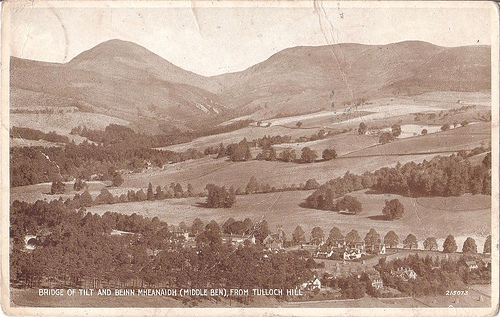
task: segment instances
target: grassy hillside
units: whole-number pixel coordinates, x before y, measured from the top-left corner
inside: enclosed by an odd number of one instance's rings
[[[248,217],[254,221],[265,220],[269,223],[271,230],[276,230],[276,225],[281,225],[289,237],[297,225],[301,225],[308,238],[312,229],[317,226],[321,227],[326,234],[335,225],[343,231],[344,235],[352,229],[356,229],[362,237],[373,227],[379,233],[385,235],[387,231],[394,230],[399,236],[401,241],[411,232],[422,242],[427,237],[432,236],[443,239],[449,234],[455,235],[460,248],[467,235],[482,237],[477,241],[480,250],[487,234],[491,233],[490,224],[490,196],[476,196],[466,195],[461,197],[418,199],[386,194],[380,194],[363,191],[352,193],[363,205],[363,211],[356,215],[345,215],[334,212],[303,208],[298,205],[311,193],[307,191],[238,196],[235,205],[229,209],[212,209],[204,208],[198,205],[204,202],[205,198],[189,198],[159,201],[95,206],[87,210],[101,214],[107,211],[114,211],[126,214],[136,213],[149,217],[157,216],[170,224],[178,224],[182,221],[190,225],[195,218],[199,218],[206,223],[213,219],[221,224],[231,217],[241,220]],[[387,221],[380,218],[386,199],[399,199],[405,207],[405,211],[403,219],[395,221]],[[450,210],[445,207],[451,203],[459,207],[454,210]],[[473,206],[470,210],[467,206]]]
[[[344,102],[364,98],[371,99],[375,96],[413,95],[431,91],[477,91],[489,89],[490,65],[490,47],[484,46],[446,48],[415,40],[385,45],[340,44],[331,46],[303,47],[289,48],[275,54],[265,61],[238,73],[221,75],[216,78],[229,84],[222,94],[224,100],[231,101],[231,105],[243,107],[249,112],[257,110],[260,117],[269,118],[277,114],[290,114],[330,109],[333,101],[338,107]]]

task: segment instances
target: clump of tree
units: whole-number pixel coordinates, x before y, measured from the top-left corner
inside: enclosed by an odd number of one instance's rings
[[[63,194],[65,191],[65,184],[59,179],[52,182],[51,189],[50,193],[54,195],[55,194]]]
[[[320,185],[319,184],[315,179],[308,179],[305,184],[304,189],[307,190],[315,189],[319,188]]]
[[[234,162],[237,161],[247,161],[251,159],[252,157],[251,151],[250,149],[250,145],[245,138],[237,144],[235,143],[229,145],[226,150],[226,154],[230,157],[230,160]]]
[[[359,135],[363,135],[366,134],[367,130],[367,125],[363,122],[362,121],[359,125],[358,129],[358,133]]]
[[[206,204],[208,208],[231,208],[236,200],[236,196],[233,186],[228,190],[223,186],[221,187],[213,184],[209,184],[205,187],[208,193]]]
[[[409,162],[404,165],[398,164],[393,168],[385,167],[373,172],[367,172],[361,175],[357,175],[347,172],[344,176],[333,179],[320,186],[317,190],[307,197],[303,205],[304,207],[323,210],[335,210],[335,199],[354,191],[371,188],[384,193],[390,193],[415,197],[434,197],[459,196],[466,193],[491,195],[491,151],[487,155],[481,164],[471,165],[468,158],[488,150],[480,147],[462,155],[452,155],[448,157],[437,157],[421,163]],[[396,212],[396,217],[400,214]]]
[[[335,209],[338,211],[346,211],[350,213],[351,214],[356,214],[361,212],[362,210],[362,203],[355,197],[348,195],[344,196],[344,197],[337,201]]]
[[[313,163],[316,159],[318,157],[317,152],[313,150],[308,147],[304,147],[301,152],[301,156],[300,161],[302,163]]]
[[[82,178],[77,178],[74,183],[73,188],[76,191],[80,191],[85,188],[87,188],[87,186],[86,182],[81,179]]]
[[[390,143],[395,138],[393,134],[389,132],[384,132],[380,135],[379,139],[379,143],[384,144]]]
[[[293,162],[297,159],[295,150],[288,148],[286,148],[280,153],[279,158],[284,162]]]
[[[382,211],[382,213],[388,218],[386,219],[393,220],[400,219],[403,217],[404,211],[404,205],[397,199],[392,199],[394,200],[387,201],[385,202],[385,206]]]
[[[10,138],[20,138],[30,140],[44,140],[49,142],[62,143],[69,143],[70,141],[67,136],[63,136],[58,134],[53,131],[46,133],[39,130],[27,128],[15,127],[15,126],[10,129]]]
[[[446,123],[442,125],[441,130],[442,131],[446,131],[450,129],[450,125],[447,123]]]
[[[337,153],[335,149],[326,149],[322,152],[322,156],[323,160],[328,161],[337,158]]]
[[[395,124],[391,126],[391,131],[393,136],[396,138],[401,135],[402,132],[401,127],[399,124]]]

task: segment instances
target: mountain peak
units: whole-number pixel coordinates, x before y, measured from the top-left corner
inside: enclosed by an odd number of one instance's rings
[[[72,64],[78,63],[84,61],[100,59],[112,59],[117,57],[142,60],[153,57],[158,58],[162,58],[144,47],[132,42],[119,39],[112,39],[101,43],[92,48],[81,53],[72,59],[69,63]]]

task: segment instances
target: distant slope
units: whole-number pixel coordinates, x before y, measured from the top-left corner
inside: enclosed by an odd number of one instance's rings
[[[65,107],[77,104],[84,104],[91,107],[96,112],[104,113],[130,121],[151,120],[182,129],[196,127],[204,121],[210,122],[216,120],[226,112],[226,108],[220,101],[218,96],[199,87],[203,85],[204,77],[183,70],[138,45],[128,42],[114,40],[100,44],[92,49],[84,52],[65,64],[45,63],[11,57],[11,71],[12,107],[27,107],[39,105],[38,100],[44,101],[41,106],[56,106]]]
[[[446,48],[424,42],[407,41],[386,45],[341,44],[330,46],[306,47],[297,47],[286,49],[273,55],[267,60],[238,73],[220,75],[215,78],[227,88],[220,94],[228,105],[244,109],[246,113],[258,112],[257,117],[271,117],[277,115],[292,115],[308,112],[331,109],[332,102],[338,107],[345,103],[362,98],[370,99],[383,96],[392,96],[400,94],[411,95],[432,91],[481,91],[490,89],[490,46],[478,46]]]
[[[241,115],[250,115],[254,119],[265,119],[278,116],[287,116],[332,109],[332,102],[335,108],[344,107],[362,98],[369,100],[383,96],[412,95],[432,91],[481,91],[490,89],[490,47],[484,46],[446,48],[423,42],[410,41],[384,45],[343,44],[328,46],[288,48],[275,54],[268,59],[243,71],[211,77],[204,77],[182,69],[137,44],[119,40],[110,40],[82,53],[68,63],[58,64],[11,58],[11,106],[25,108],[50,106],[65,107],[77,104],[101,113],[132,122],[132,126],[140,130],[196,129],[205,126],[210,126]]]

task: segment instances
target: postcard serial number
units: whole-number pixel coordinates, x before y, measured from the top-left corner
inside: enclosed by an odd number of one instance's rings
[[[455,296],[453,295],[465,296],[469,295],[469,294],[468,290],[447,290],[446,292],[446,296]]]

